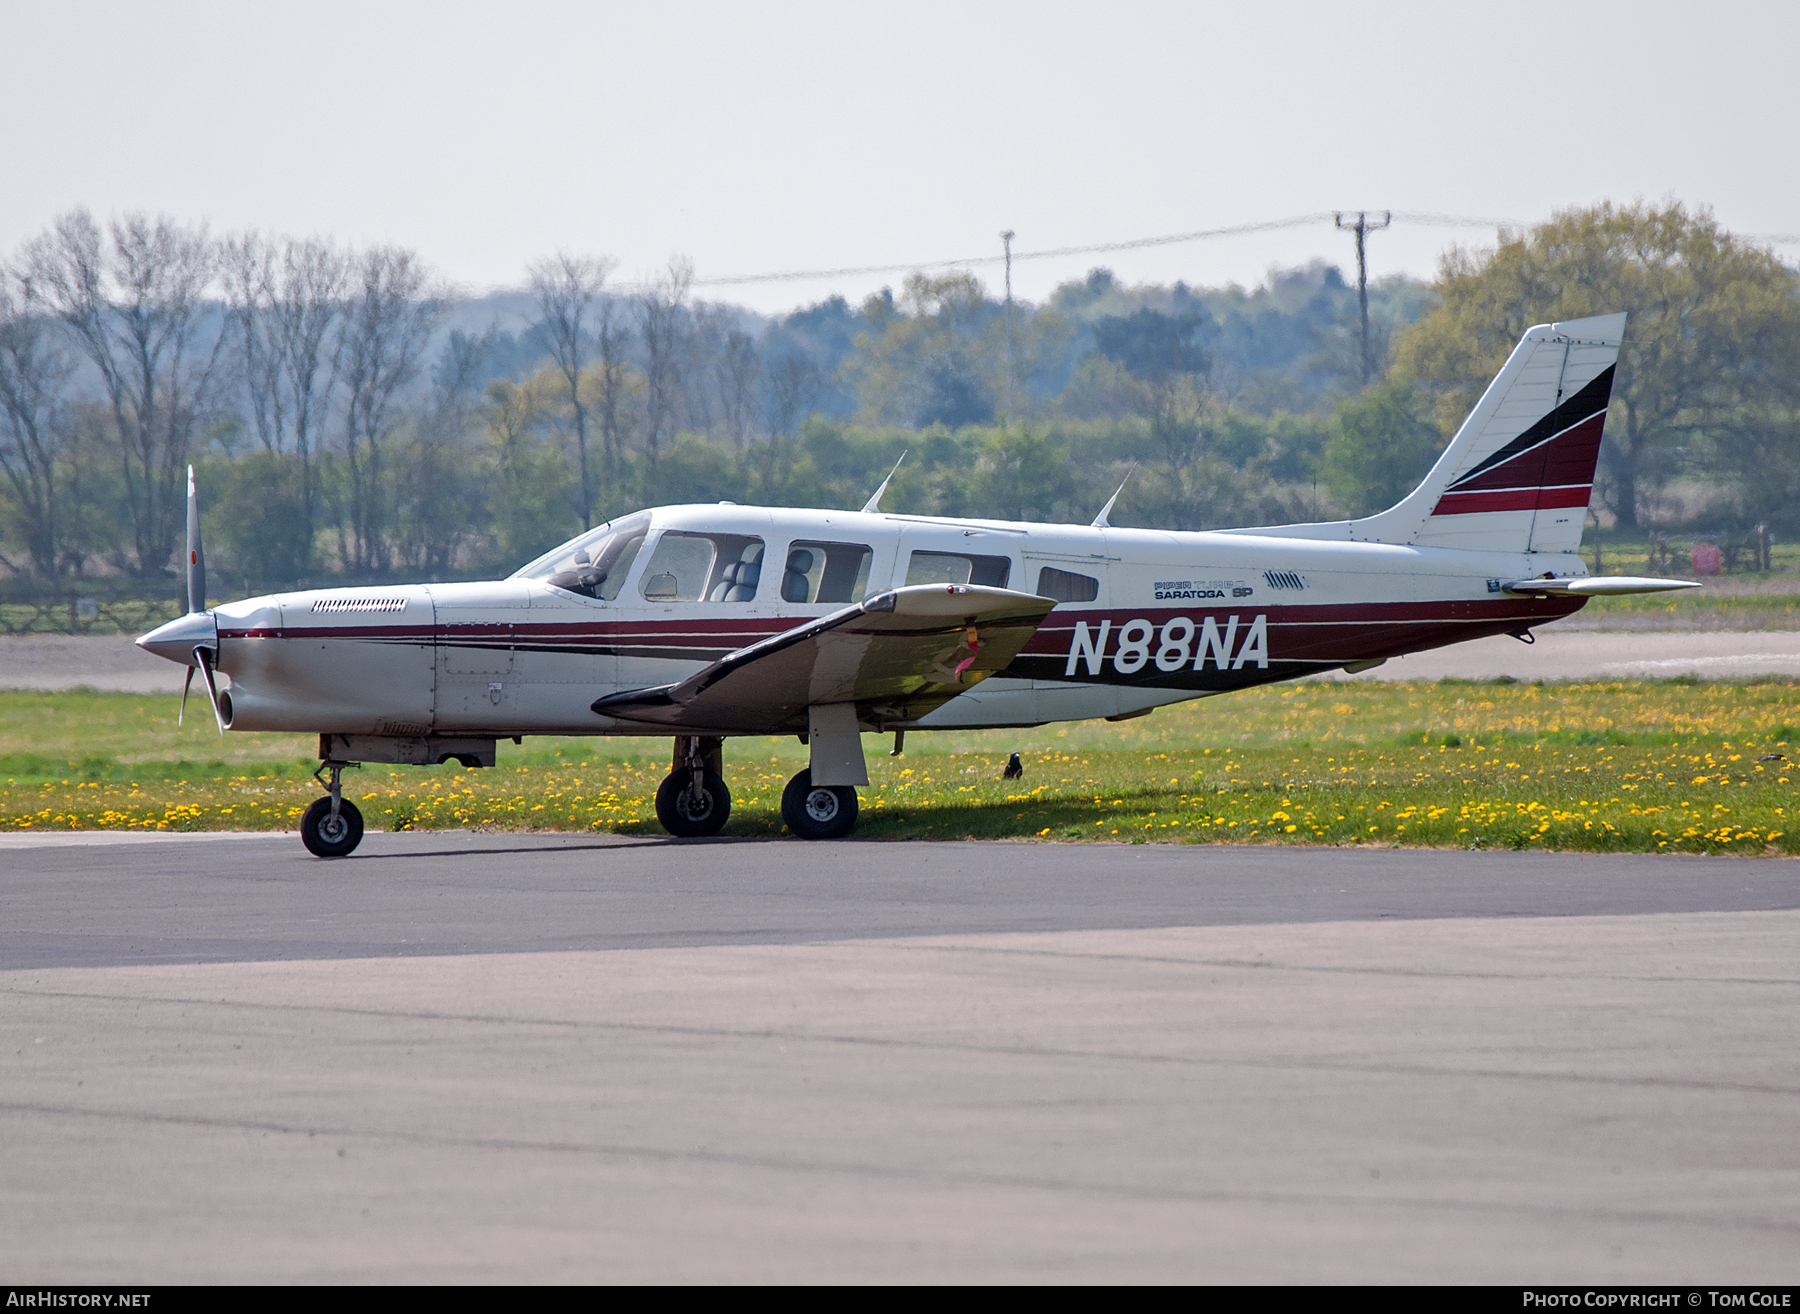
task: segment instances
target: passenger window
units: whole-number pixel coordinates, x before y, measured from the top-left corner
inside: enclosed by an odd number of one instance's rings
[[[873,555],[870,547],[861,544],[818,542],[794,542],[790,547],[783,574],[780,593],[782,600],[795,603],[851,603],[861,601],[864,596]]]
[[[758,590],[764,545],[761,539],[739,535],[710,535],[671,531],[663,534],[644,573],[639,591],[648,602],[688,601],[739,602],[753,600]]]
[[[906,585],[942,583],[969,584],[986,587],[1005,588],[1009,579],[1011,560],[1006,557],[916,551],[911,554]]]
[[[1058,603],[1094,601],[1098,596],[1099,582],[1096,578],[1045,566],[1040,571],[1036,591],[1039,596],[1053,599]]]

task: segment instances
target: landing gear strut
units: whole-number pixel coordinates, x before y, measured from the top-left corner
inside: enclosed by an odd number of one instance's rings
[[[341,773],[346,763],[324,762],[313,774],[328,791],[328,796],[315,801],[302,816],[300,831],[303,844],[315,856],[330,858],[347,856],[359,845],[364,833],[363,817],[355,805],[342,797]],[[323,775],[327,770],[331,775],[328,783]]]
[[[715,737],[684,736],[676,739],[671,773],[661,783],[654,798],[658,820],[671,835],[678,837],[703,837],[717,834],[726,825],[731,805],[730,793],[722,777],[722,739]]]
[[[784,790],[781,806],[783,820],[792,833],[804,839],[836,839],[848,835],[854,826],[858,811],[858,796],[853,786],[813,786],[811,769],[807,768],[792,777]]]

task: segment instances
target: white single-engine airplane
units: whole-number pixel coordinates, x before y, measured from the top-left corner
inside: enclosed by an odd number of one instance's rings
[[[1574,613],[1592,596],[1699,587],[1680,580],[1587,576],[1578,551],[1626,316],[1616,314],[1530,328],[1422,483],[1394,507],[1363,519],[1210,532],[1170,532],[1110,527],[1112,501],[1088,527],[893,515],[877,510],[886,480],[858,513],[706,504],[662,507],[610,521],[495,582],[328,589],[271,595],[205,609],[204,568],[191,470],[188,513],[190,613],[138,639],[143,648],[200,672],[220,730],[318,732],[323,788],[300,825],[305,847],[322,858],[350,854],[364,833],[359,810],[342,796],[341,769],[359,762],[493,766],[497,739],[537,735],[671,735],[674,766],[655,797],[658,820],[677,837],[717,834],[730,812],[720,747],[727,736],[797,733],[810,747],[810,766],[789,781],[781,805],[788,829],[810,840],[848,835],[867,779],[861,734],[915,730],[991,728],[1142,715],[1161,705],[1334,669],[1360,671],[1399,655],[1499,633],[1530,640],[1532,627]]]

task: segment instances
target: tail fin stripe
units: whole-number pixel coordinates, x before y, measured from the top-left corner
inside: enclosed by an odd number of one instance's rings
[[[1591,484],[1569,486],[1535,487],[1444,494],[1431,514],[1435,516],[1505,511],[1530,511],[1572,507],[1587,507],[1591,498]]]
[[[1467,474],[1450,485],[1449,491],[1465,488],[1492,468],[1512,460],[1597,416],[1603,417],[1607,409],[1616,366],[1608,366],[1574,396],[1565,401],[1487,458]]]
[[[1591,484],[1605,417],[1603,410],[1588,417],[1535,447],[1498,466],[1489,466],[1484,473],[1457,481],[1446,492],[1461,492],[1583,482]]]

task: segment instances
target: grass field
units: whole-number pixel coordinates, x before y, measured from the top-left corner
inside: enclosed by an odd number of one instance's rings
[[[857,834],[865,838],[1028,838],[1070,841],[1249,842],[1754,853],[1800,853],[1799,773],[1785,755],[1800,748],[1800,683],[1781,678],[1739,682],[1676,680],[1654,682],[1290,684],[1200,701],[1126,723],[910,736],[903,758],[886,756],[887,740],[867,737],[871,774]],[[178,731],[170,699],[75,691],[69,693],[0,692],[0,829],[289,829],[319,789],[310,778],[317,741],[300,735],[217,735],[204,706]],[[370,829],[493,828],[659,832],[650,799],[667,768],[668,740],[540,739],[503,747],[498,769],[370,767],[345,777]],[[793,738],[730,740],[725,765],[735,804],[727,835],[779,834],[779,792],[806,754]],[[1027,764],[1023,782],[1003,782],[1000,768],[1015,749]]]

